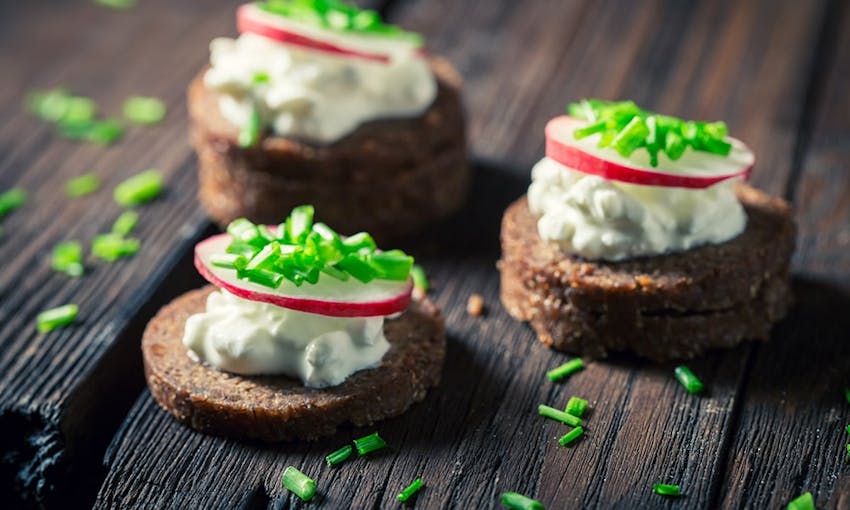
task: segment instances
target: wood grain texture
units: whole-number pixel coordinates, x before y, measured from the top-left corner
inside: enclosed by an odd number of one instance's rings
[[[673,364],[656,365],[625,357],[593,364],[564,384],[550,384],[541,375],[566,358],[537,344],[529,328],[508,319],[497,300],[498,225],[502,209],[526,189],[528,171],[543,151],[542,125],[571,99],[584,96],[627,97],[678,115],[728,119],[733,132],[750,143],[759,156],[755,183],[781,195],[793,173],[794,152],[802,120],[818,38],[828,12],[826,3],[725,2],[421,2],[394,3],[388,12],[409,27],[427,33],[432,50],[450,57],[466,77],[473,149],[479,157],[497,164],[480,164],[470,206],[459,218],[406,246],[424,263],[436,284],[435,299],[446,312],[450,338],[443,384],[407,414],[376,427],[391,445],[391,451],[368,460],[359,459],[334,470],[324,467],[323,456],[352,438],[372,430],[351,430],[315,444],[287,444],[272,448],[202,436],[173,422],[143,394],[113,444],[107,459],[109,473],[97,499],[99,508],[203,506],[207,507],[286,508],[300,505],[280,487],[279,477],[286,465],[294,464],[318,480],[322,507],[382,508],[394,505],[394,494],[414,478],[422,475],[427,485],[415,504],[422,508],[489,508],[498,506],[498,494],[508,489],[530,494],[554,508],[700,508],[720,505],[728,452],[738,434],[739,390],[746,383],[754,347],[746,346],[688,363],[710,389],[702,398],[690,396],[671,378]],[[535,415],[537,403],[561,405],[574,393],[592,401],[586,437],[572,448],[558,448],[556,440],[566,429]],[[680,483],[687,496],[679,501],[666,500],[650,493],[654,482]],[[488,311],[484,318],[469,318],[464,311],[469,294],[483,294]],[[756,505],[788,496],[775,489],[752,500],[737,500]],[[821,410],[809,410],[811,420],[818,420]]]

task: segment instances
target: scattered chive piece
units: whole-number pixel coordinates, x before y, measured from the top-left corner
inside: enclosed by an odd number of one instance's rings
[[[21,206],[25,203],[28,197],[26,191],[21,188],[17,187],[8,190],[0,194],[0,218]]]
[[[565,408],[566,413],[580,418],[584,413],[588,405],[588,401],[584,399],[578,397],[572,396],[569,400]]]
[[[683,365],[675,367],[674,372],[675,376],[680,383],[692,394],[697,394],[703,391],[703,384],[693,373],[689,368]]]
[[[253,73],[255,74],[252,77],[252,84],[262,84],[270,82],[270,75],[266,72],[261,71]]]
[[[846,446],[848,458],[850,458],[850,444],[846,444],[848,445]]]
[[[84,271],[84,267],[82,263],[83,253],[82,247],[80,243],[76,241],[68,241],[55,246],[52,253],[51,264],[54,270],[68,274],[67,275],[74,277],[78,277],[82,275]]]
[[[238,143],[239,147],[246,148],[254,147],[259,142],[262,129],[262,119],[258,109],[254,107],[251,112],[248,121],[240,130],[238,137]]]
[[[384,448],[388,445],[379,435],[377,431],[372,434],[354,440],[354,443],[359,455],[364,455]]]
[[[600,134],[599,147],[610,147],[624,157],[630,157],[634,151],[643,148],[649,155],[649,162],[652,167],[658,166],[658,153],[664,153],[672,162],[680,158],[688,148],[727,157],[731,150],[731,144],[725,140],[728,134],[727,125],[722,122],[702,122],[688,121],[643,110],[631,101],[612,102],[595,99],[589,99],[576,103],[570,103],[567,108],[569,115],[589,122],[588,126],[574,131],[574,138],[579,139]]]
[[[653,485],[653,491],[657,494],[665,496],[674,497],[682,496],[681,495],[680,487],[678,485],[657,483]]]
[[[151,200],[155,198],[161,193],[163,185],[163,177],[160,171],[156,169],[148,169],[127,179],[118,185],[114,191],[114,199],[120,205],[127,207],[135,206]]]
[[[421,478],[417,478],[408,486],[401,491],[397,496],[397,500],[401,502],[406,502],[422,488],[423,484]]]
[[[546,510],[543,504],[524,495],[514,492],[506,492],[501,495],[502,505],[511,510]]]
[[[282,477],[282,485],[287,489],[292,492],[302,500],[307,501],[311,499],[315,494],[316,490],[316,482],[293,466],[288,466],[285,470]]]
[[[424,270],[419,264],[414,264],[411,269],[411,275],[413,279],[414,287],[422,291],[423,292],[427,292],[429,288],[429,283]]]
[[[55,308],[44,311],[38,314],[36,321],[38,332],[43,333],[49,332],[55,329],[72,323],[76,317],[78,312],[78,306],[75,304],[67,304]]]
[[[91,142],[106,146],[118,141],[124,135],[124,127],[120,122],[114,119],[108,119],[104,120],[59,121],[59,130],[61,135],[72,140],[78,140]]]
[[[71,179],[66,182],[66,194],[71,197],[81,197],[92,193],[98,190],[101,184],[100,178],[96,175],[92,173],[87,173]]]
[[[567,446],[583,435],[583,428],[580,426],[574,428],[566,434],[559,439],[559,444],[562,446]]]
[[[581,358],[575,358],[554,369],[547,372],[547,376],[550,381],[557,381],[584,368],[583,362]]]
[[[845,389],[845,397],[848,403],[850,403],[850,389]]]
[[[810,492],[807,492],[788,503],[787,510],[815,510],[815,506],[813,497]]]
[[[349,458],[353,451],[353,447],[350,445],[346,445],[341,448],[331,453],[325,457],[328,466],[334,466],[339,464],[343,462]]]
[[[574,427],[580,426],[582,424],[581,419],[573,415],[545,405],[538,405],[538,414],[545,417],[565,424]]]
[[[33,92],[28,95],[26,101],[27,109],[42,120],[49,122],[84,122],[94,120],[96,113],[96,107],[93,101],[89,98],[74,96],[67,90],[62,88],[57,88],[50,90]]]
[[[323,275],[343,282],[352,277],[363,282],[369,282],[376,279],[403,281],[409,280],[414,259],[400,250],[379,251],[372,236],[363,232],[344,238],[323,223],[314,223],[314,210],[312,206],[295,207],[290,215],[282,224],[275,228],[255,224],[243,218],[232,221],[226,229],[231,241],[225,250],[227,254],[240,255],[248,262],[244,267],[235,267],[238,278],[276,289],[286,280],[297,286],[317,283]],[[220,267],[225,268],[236,259],[222,259]]]
[[[140,240],[133,238],[127,238],[115,233],[108,233],[96,236],[93,240],[91,250],[92,254],[97,257],[107,261],[112,262],[126,256],[130,256],[136,254],[140,248]]]
[[[125,10],[134,7],[136,4],[136,0],[95,0],[95,2],[105,7],[121,10]]]
[[[123,111],[125,118],[137,124],[150,125],[160,122],[166,115],[166,107],[162,101],[154,97],[132,96],[123,101]]]
[[[127,236],[134,230],[138,222],[139,216],[135,211],[128,210],[123,212],[116,220],[113,225],[112,230],[113,233],[121,236]]]
[[[850,425],[847,425],[846,429],[848,433],[849,435],[850,433]]]
[[[210,257],[210,262],[212,266],[224,268],[240,270],[245,268],[247,264],[247,260],[242,255],[236,254],[216,254]]]

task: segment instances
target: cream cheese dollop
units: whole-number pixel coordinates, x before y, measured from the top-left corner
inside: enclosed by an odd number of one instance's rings
[[[384,317],[349,318],[325,316],[285,309],[274,305],[240,298],[222,289],[208,295],[205,311],[191,316],[186,321],[183,342],[192,356],[223,371],[246,375],[284,375],[301,380],[305,386],[318,388],[338,385],[354,372],[378,366],[390,346],[383,332]]]
[[[738,236],[745,228],[747,219],[744,209],[735,196],[732,179],[704,189],[693,189],[637,185],[614,181],[576,171],[548,158],[543,158],[533,167],[531,184],[528,191],[528,201],[531,212],[540,216],[537,225],[539,236],[545,240],[555,242],[584,257],[614,261],[686,250],[700,245],[723,242]]]
[[[380,118],[417,116],[425,111],[436,97],[437,83],[426,60],[412,47],[403,47],[391,53],[389,62],[377,62],[359,58],[340,56],[281,43],[252,33],[244,33],[236,39],[218,37],[210,43],[211,67],[204,75],[205,85],[220,94],[219,107],[223,116],[238,127],[246,126],[255,105],[263,120],[278,135],[322,142],[332,142],[340,139],[366,121]],[[375,40],[376,47],[386,49],[380,40]],[[336,39],[354,36],[335,34]],[[356,41],[363,47],[363,36]],[[260,82],[255,81],[257,76],[264,77]]]

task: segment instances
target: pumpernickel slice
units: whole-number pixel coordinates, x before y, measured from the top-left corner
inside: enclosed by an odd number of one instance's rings
[[[771,325],[784,315],[790,302],[789,260],[794,248],[795,227],[788,203],[743,184],[736,191],[748,215],[747,227],[741,235],[725,243],[705,246],[683,252],[619,262],[596,261],[585,259],[539,237],[536,216],[531,213],[525,197],[512,204],[505,213],[502,225],[501,298],[509,313],[517,319],[530,322],[541,341],[557,349],[593,358],[605,357],[610,351],[629,351],[656,360],[693,357],[711,348],[732,346],[745,339],[768,339]]]
[[[190,358],[182,341],[185,321],[191,315],[205,310],[207,296],[217,288],[208,286],[183,295],[162,309],[147,326],[142,343],[146,380],[155,400],[180,421],[202,432],[244,438],[254,438],[270,442],[297,439],[311,440],[334,433],[339,426],[347,423],[363,426],[400,414],[425,397],[427,389],[438,384],[445,351],[445,335],[444,322],[435,306],[426,299],[416,301],[399,317],[385,321],[385,334],[391,346],[379,367],[357,372],[338,386],[319,389],[304,387],[299,381],[281,376],[243,376],[222,372]]]
[[[275,136],[265,137],[257,148],[242,148],[237,145],[238,129],[220,115],[217,94],[205,87],[203,80],[204,69],[193,81],[188,91],[192,143],[199,157],[199,199],[211,217],[220,225],[225,225],[237,217],[246,217],[258,223],[272,223],[285,216],[294,206],[310,203],[323,212],[323,220],[345,233],[367,230],[380,240],[415,231],[426,224],[446,217],[460,208],[469,188],[471,172],[467,159],[464,115],[460,97],[461,79],[449,63],[442,58],[432,58],[430,63],[438,83],[438,93],[432,105],[419,117],[383,119],[365,123],[339,141],[323,144]]]

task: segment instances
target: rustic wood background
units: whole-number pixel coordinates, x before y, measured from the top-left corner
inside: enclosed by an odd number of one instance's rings
[[[476,180],[466,212],[405,245],[427,267],[448,323],[449,347],[442,385],[405,415],[375,426],[392,448],[329,470],[323,455],[371,429],[349,429],[317,443],[270,446],[203,436],[177,424],[156,406],[143,386],[138,342],[145,322],[165,301],[200,283],[188,258],[193,243],[212,229],[195,202],[195,161],[186,140],[185,85],[206,60],[209,39],[234,33],[233,1],[143,0],[131,11],[113,11],[86,1],[0,2],[0,191],[19,184],[31,192],[31,202],[3,220],[0,241],[0,492],[4,506],[131,508],[392,508],[399,490],[419,475],[426,485],[414,504],[420,508],[495,508],[501,491],[515,490],[535,497],[552,508],[779,508],[804,491],[812,491],[819,508],[850,509],[850,463],[846,451],[850,406],[842,392],[850,383],[850,182],[850,5],[842,1],[626,1],[405,0],[373,2],[391,20],[428,35],[430,49],[449,57],[464,75]],[[542,155],[544,121],[563,111],[565,102],[587,96],[626,98],[678,116],[727,120],[733,133],[747,141],[758,154],[754,183],[793,202],[799,227],[795,269],[796,305],[767,344],[749,344],[688,363],[709,387],[706,396],[692,397],[672,378],[672,364],[656,365],[626,357],[594,363],[564,384],[549,383],[542,374],[566,358],[537,344],[529,328],[510,319],[498,303],[498,232],[501,210],[525,190],[531,165]],[[21,109],[25,92],[58,84],[95,99],[106,114],[118,115],[124,97],[140,93],[164,98],[170,109],[166,122],[153,128],[132,128],[124,140],[109,149],[65,141]],[[139,255],[113,264],[90,262],[86,277],[74,280],[50,271],[48,257],[53,244],[106,231],[120,211],[109,190],[124,178],[153,165],[168,175],[168,194],[141,210]],[[573,447],[560,449],[555,442],[565,428],[535,416],[537,403],[563,405],[571,394],[591,400],[586,437]],[[37,311],[66,302],[80,303],[81,324],[45,335],[34,332]],[[293,463],[318,481],[319,501],[304,506],[280,487],[280,474]],[[104,178],[104,189],[88,198],[70,200],[62,192],[65,180],[91,170]],[[651,493],[653,482],[679,483],[686,496],[669,501]],[[485,296],[486,316],[468,317],[464,305],[472,292]]]

